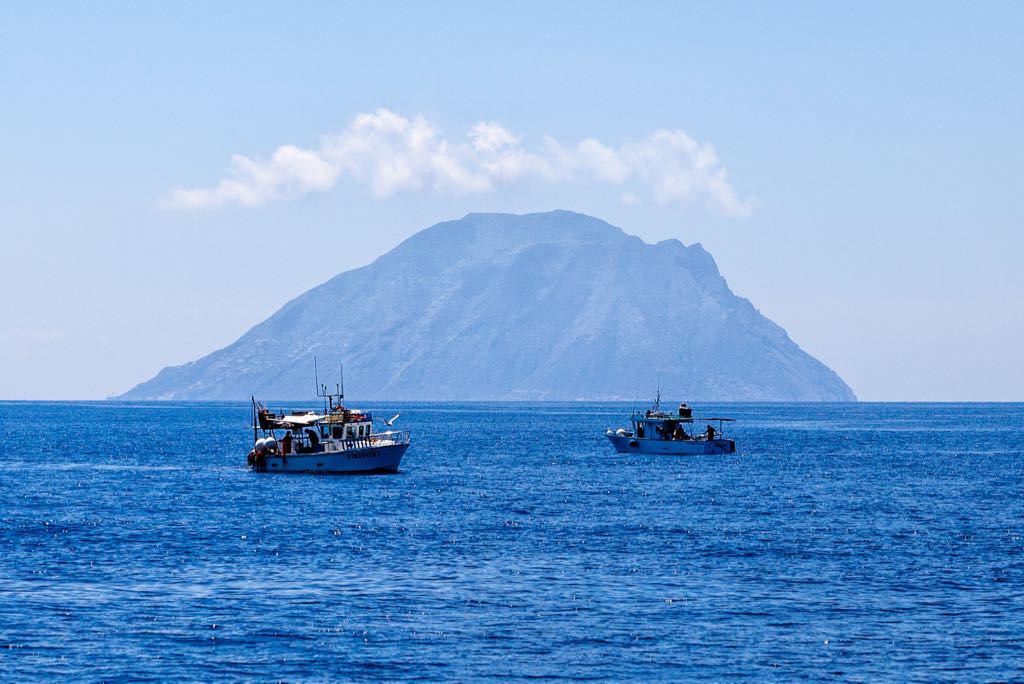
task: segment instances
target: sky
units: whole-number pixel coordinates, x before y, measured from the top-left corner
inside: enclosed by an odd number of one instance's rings
[[[0,5],[0,279],[7,321],[0,331],[0,399],[100,399],[123,392],[167,366],[188,362],[230,343],[287,301],[340,272],[364,265],[424,227],[476,211],[526,212],[568,209],[597,216],[651,242],[672,238],[705,245],[730,285],[870,401],[1024,401],[1024,47],[1024,3],[812,3],[363,3],[37,3]]]

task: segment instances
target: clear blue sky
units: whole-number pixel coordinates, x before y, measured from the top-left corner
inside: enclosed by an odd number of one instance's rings
[[[567,208],[598,216],[652,241],[673,237],[708,247],[731,286],[837,372],[866,400],[1024,400],[1024,48],[1024,3],[488,3],[217,3],[7,3],[0,11],[0,234],[5,321],[0,337],[0,398],[101,398],[127,389],[167,365],[183,363],[228,343],[289,299],[341,271],[365,264],[420,228],[473,211],[529,211]],[[569,150],[587,138],[623,157],[659,130],[682,131],[696,143],[712,145],[743,210],[730,210],[699,192],[690,200],[652,201],[657,176],[642,177],[653,161],[634,162],[634,186],[590,177],[596,167],[561,162],[569,181],[538,171],[482,188],[435,191],[426,185],[382,191],[354,170],[303,189],[271,187],[256,207],[229,200],[186,209],[169,200],[176,189],[215,189],[239,154],[263,164],[284,144],[318,155],[361,114],[381,111],[429,123],[439,140],[462,145],[475,124],[487,121],[514,135],[517,148],[550,162],[552,140]]]

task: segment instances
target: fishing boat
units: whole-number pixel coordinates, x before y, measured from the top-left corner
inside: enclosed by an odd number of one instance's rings
[[[734,419],[719,417],[694,417],[692,408],[682,402],[675,413],[660,410],[660,392],[653,406],[642,413],[634,411],[630,420],[632,428],[607,429],[606,435],[618,453],[664,454],[669,455],[705,455],[734,453],[736,449],[735,441],[724,434],[724,424]],[[694,427],[700,424],[706,424],[705,430],[696,433]],[[712,423],[719,425],[716,430]]]
[[[322,410],[292,411],[276,413],[252,398],[253,447],[246,458],[249,465],[254,471],[267,472],[340,474],[396,472],[410,442],[409,431],[390,430],[400,414],[396,414],[388,420],[380,421],[387,429],[381,432],[375,431],[373,413],[346,407],[343,402],[344,394],[340,383],[336,393],[328,393],[326,385],[318,384],[318,395],[324,399]]]

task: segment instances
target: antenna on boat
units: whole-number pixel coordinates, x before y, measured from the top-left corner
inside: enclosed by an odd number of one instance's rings
[[[317,360],[314,355],[314,368],[316,387],[316,396],[325,398],[325,413],[329,413],[333,407],[333,396],[329,392],[327,384],[319,383],[317,364]]]
[[[658,377],[658,383],[657,388],[656,399],[653,407],[655,411],[660,411],[660,371]]]
[[[319,382],[317,360],[314,355],[314,370],[317,393],[317,396],[325,398],[325,413],[330,413],[335,409],[334,398],[338,396],[337,408],[343,408],[344,390],[343,365],[339,363],[339,381],[336,385],[336,391],[331,394],[328,384]]]

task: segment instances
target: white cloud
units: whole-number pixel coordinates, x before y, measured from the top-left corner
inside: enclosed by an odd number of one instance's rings
[[[729,183],[726,169],[720,162],[711,143],[699,143],[682,131],[658,130],[643,140],[627,143],[622,148],[623,157],[636,176],[649,187],[655,201],[661,203],[674,203],[693,204],[701,202],[710,210],[734,216],[748,216],[752,209],[752,202],[740,198],[735,188]]]
[[[504,148],[517,145],[521,142],[521,138],[510,133],[499,124],[494,122],[479,122],[473,126],[467,134],[475,150],[479,152],[496,152]]]
[[[230,160],[229,177],[224,179],[215,188],[175,189],[166,197],[163,205],[174,208],[205,208],[233,202],[247,206],[259,206],[271,200],[291,199],[316,191],[325,191],[334,186],[338,178],[338,168],[321,157],[316,152],[289,145],[279,147],[268,162],[259,162],[243,155],[234,155]]]
[[[405,192],[428,192],[451,196],[488,192],[519,183],[565,183],[619,187],[623,203],[638,204],[644,194],[658,204],[703,205],[707,210],[732,216],[748,216],[752,206],[729,182],[727,172],[710,143],[699,143],[681,130],[659,130],[642,139],[611,146],[589,137],[569,146],[546,136],[537,150],[526,149],[522,139],[496,122],[480,122],[471,127],[462,139],[450,140],[423,116],[407,117],[384,109],[358,115],[343,132],[324,136],[316,149],[305,149],[290,145],[280,146],[266,162],[241,155],[232,156],[226,177],[213,187],[174,189],[161,202],[167,208],[198,209],[234,204],[257,206],[273,201],[295,199],[314,192],[328,191],[341,181],[354,183],[381,199]]]

